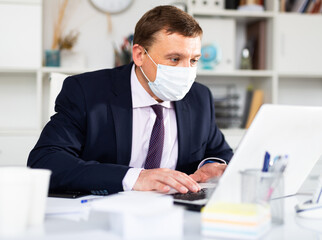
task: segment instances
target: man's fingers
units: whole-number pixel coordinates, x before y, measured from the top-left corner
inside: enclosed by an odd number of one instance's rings
[[[158,192],[162,193],[166,193],[170,191],[170,187],[167,185],[157,181],[155,183],[155,189],[152,190],[156,190]]]
[[[163,183],[173,188],[182,193],[184,193],[188,192],[187,184],[181,183],[178,176],[176,175],[171,174],[167,174],[166,176],[162,175],[159,180]]]
[[[182,173],[178,171],[172,171],[170,175],[167,175],[171,178],[166,180],[170,180],[174,185],[169,185],[182,193],[186,193],[188,191],[196,192],[200,190],[200,187],[198,183],[191,178],[191,177],[184,173]]]
[[[168,192],[171,187],[175,189],[181,193],[185,193],[189,191],[189,190],[195,192],[201,189],[197,182],[190,177],[186,174],[178,171],[167,169],[152,169],[150,170],[145,170],[141,172],[138,179],[133,188],[133,190],[148,191],[155,190],[159,192]]]

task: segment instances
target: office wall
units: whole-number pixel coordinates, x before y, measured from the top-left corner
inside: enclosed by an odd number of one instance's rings
[[[108,22],[107,17],[104,13],[100,12],[93,7],[89,0],[70,0],[69,7],[66,15],[64,32],[67,33],[74,28],[80,32],[79,40],[73,51],[79,51],[85,54],[88,68],[99,68],[114,67],[114,62],[112,42],[115,41],[118,45],[122,44],[123,38],[134,32],[133,31],[136,23],[144,13],[155,6],[167,4],[174,2],[170,0],[134,0],[131,6],[125,11],[119,14],[111,15],[112,27],[112,32],[108,33]],[[53,28],[56,17],[57,19],[59,4],[63,1],[44,0],[43,17],[43,49],[48,49],[51,47],[53,35]]]

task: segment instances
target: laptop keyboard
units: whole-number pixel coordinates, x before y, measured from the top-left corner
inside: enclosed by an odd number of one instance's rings
[[[170,194],[175,198],[173,199],[186,200],[192,201],[196,200],[205,199],[207,195],[207,190],[208,189],[204,188],[197,192],[193,192],[189,191],[186,193],[178,193]]]

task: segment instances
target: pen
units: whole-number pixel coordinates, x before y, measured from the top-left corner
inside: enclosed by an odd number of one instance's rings
[[[288,159],[288,155],[283,156],[285,157],[279,157],[279,161],[274,165],[273,173],[274,172],[278,173],[278,176],[274,180],[269,188],[266,198],[266,201],[269,201],[271,198],[273,192],[279,183],[280,180],[284,172],[287,165]]]
[[[100,199],[102,199],[103,195],[102,197],[99,197],[87,199],[82,199],[81,202],[82,204],[85,203],[93,201]]]
[[[271,170],[273,171],[271,172],[275,172],[280,173],[284,172],[285,169],[288,162],[288,155],[283,155],[285,156],[279,156],[277,160],[274,164]]]
[[[263,166],[262,170],[263,172],[267,172],[269,167],[270,159],[270,155],[266,150],[265,154]]]

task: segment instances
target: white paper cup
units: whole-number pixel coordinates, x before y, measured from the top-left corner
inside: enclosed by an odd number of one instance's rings
[[[20,235],[24,233],[28,224],[28,216],[30,203],[31,183],[31,177],[30,170],[26,167],[0,167],[0,240],[2,236],[15,236]]]
[[[48,193],[49,183],[51,172],[50,170],[44,169],[30,169],[31,177],[31,197],[29,213],[28,221],[28,225],[31,226],[39,226],[43,224],[45,215],[46,202]]]

